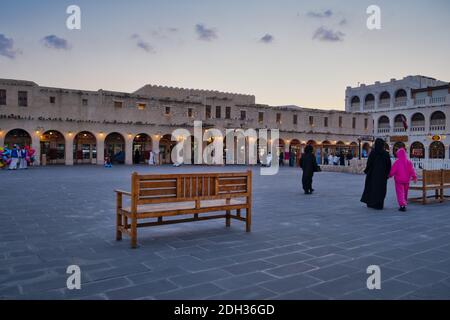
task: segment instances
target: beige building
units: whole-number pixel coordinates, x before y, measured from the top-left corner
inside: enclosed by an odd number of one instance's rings
[[[369,114],[301,108],[296,106],[274,107],[255,103],[255,96],[214,91],[175,88],[147,85],[132,93],[116,92],[103,90],[93,91],[46,87],[42,87],[31,81],[0,79],[0,145],[31,145],[36,151],[36,162],[48,164],[103,164],[105,155],[111,155],[116,162],[128,164],[143,163],[148,159],[150,150],[154,152],[159,163],[170,163],[170,151],[177,141],[171,141],[171,133],[178,128],[184,128],[193,133],[193,120],[202,120],[204,130],[214,127],[223,130],[229,128],[280,129],[279,151],[284,152],[286,161],[290,158],[298,159],[303,147],[307,144],[315,145],[317,154],[323,156],[323,152],[352,152],[354,156],[358,156],[358,137],[372,135],[373,130],[371,118]]]

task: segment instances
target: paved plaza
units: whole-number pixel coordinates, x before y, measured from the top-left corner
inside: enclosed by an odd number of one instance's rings
[[[149,228],[138,230],[139,249],[131,250],[128,236],[121,242],[115,242],[115,188],[130,190],[130,172],[151,173],[246,170],[245,167],[208,168],[204,167],[140,167],[116,166],[111,169],[93,166],[79,167],[46,167],[14,172],[0,170],[0,299],[9,299],[450,299],[450,204],[411,205],[406,215],[397,211],[393,182],[390,181],[385,211],[379,212],[367,209],[359,201],[364,181],[364,176],[335,173],[318,173],[315,178],[315,194],[306,197],[300,189],[301,171],[295,168],[282,168],[277,176],[260,176],[258,167],[253,169],[253,231],[247,235],[244,223],[232,219],[232,228],[226,228],[224,220],[217,220]],[[82,274],[82,289],[70,291],[66,287],[66,267],[73,264],[80,265]],[[381,290],[368,290],[366,268],[377,264],[381,269]]]

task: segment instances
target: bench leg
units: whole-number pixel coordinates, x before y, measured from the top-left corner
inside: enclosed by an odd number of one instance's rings
[[[137,220],[136,218],[132,218],[131,225],[131,248],[135,249],[136,247],[137,249]]]
[[[122,233],[119,228],[122,226],[122,217],[118,210],[117,209],[116,226],[116,241],[121,241],[122,239]]]
[[[427,201],[427,196],[426,191],[427,190],[423,189],[422,202],[423,205],[426,205]]]
[[[231,225],[231,212],[232,211],[228,210],[226,212],[226,227],[230,227]]]
[[[246,232],[251,232],[251,207],[247,207],[246,210]]]
[[[123,226],[122,221],[121,208],[122,210],[122,194],[117,194],[116,201],[116,241],[118,241],[122,240],[122,233],[119,228],[122,226]]]

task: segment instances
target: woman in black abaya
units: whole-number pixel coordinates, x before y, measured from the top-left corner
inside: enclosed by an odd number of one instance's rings
[[[365,170],[366,178],[364,191],[360,202],[366,203],[369,208],[373,208],[378,210],[382,210],[384,206],[384,202],[387,191],[387,183],[391,167],[391,162],[389,154],[385,149],[385,143],[383,139],[376,139],[374,148],[370,154],[367,162],[367,166]]]

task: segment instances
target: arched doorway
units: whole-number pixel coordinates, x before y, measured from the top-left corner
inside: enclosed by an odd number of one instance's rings
[[[105,152],[104,150],[105,157],[108,156],[113,164],[125,164],[125,138],[119,133],[115,132],[108,135],[105,139]]]
[[[411,144],[410,151],[410,158],[412,158],[421,159],[425,157],[425,149],[424,145],[420,142],[415,142]]]
[[[280,165],[284,165],[284,160],[286,160],[285,149],[285,142],[282,138],[278,139],[277,155],[277,159],[278,159]]]
[[[367,142],[363,144],[362,149],[362,155],[361,153],[362,158],[367,158],[369,156],[371,149],[370,143]]]
[[[13,129],[7,133],[5,137],[4,144],[7,147],[11,149],[14,145],[18,145],[20,147],[31,146],[32,142],[32,140],[30,134],[26,131],[22,129]]]
[[[50,130],[42,134],[40,138],[41,163],[45,163],[49,165],[54,164],[65,164],[65,139],[63,134],[58,131],[54,130]]]
[[[445,159],[445,148],[444,144],[440,141],[436,141],[432,143],[431,142],[429,149],[429,158],[432,159]]]
[[[77,134],[74,139],[73,150],[73,158],[75,164],[95,164],[97,161],[96,139],[92,132],[84,131]]]
[[[397,157],[397,151],[402,148],[406,150],[406,145],[402,142],[396,142],[393,147],[393,153],[394,157]]]
[[[355,158],[359,156],[359,154],[358,143],[356,142],[352,142],[351,141],[350,146],[348,153],[349,152],[351,156],[351,158]]]
[[[150,157],[150,153],[152,150],[152,140],[150,136],[144,133],[136,135],[136,136],[133,141],[133,163],[136,164],[140,164],[147,163]]]
[[[289,149],[289,162],[290,166],[299,166],[301,155],[301,143],[299,140],[295,139],[294,139],[290,142]]]
[[[166,134],[161,138],[159,146],[160,148],[160,155],[159,153],[160,159],[160,163],[163,164],[172,164],[171,153],[173,148],[177,143],[176,141],[172,141],[172,135],[170,134]]]

